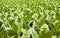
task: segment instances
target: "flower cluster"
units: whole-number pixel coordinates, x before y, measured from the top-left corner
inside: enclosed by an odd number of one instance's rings
[[[40,29],[41,32],[45,31],[43,32],[48,32],[49,30],[49,28],[47,24],[43,24]]]

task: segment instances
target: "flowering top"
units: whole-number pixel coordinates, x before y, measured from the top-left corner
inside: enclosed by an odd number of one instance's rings
[[[49,31],[49,28],[47,24],[43,24],[40,29],[41,33],[42,31],[47,32]]]

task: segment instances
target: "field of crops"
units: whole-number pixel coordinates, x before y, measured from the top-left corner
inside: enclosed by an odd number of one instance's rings
[[[60,0],[0,0],[0,38],[60,38]]]

